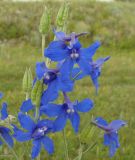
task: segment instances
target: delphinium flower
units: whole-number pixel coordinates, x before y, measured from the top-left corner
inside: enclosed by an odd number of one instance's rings
[[[18,142],[23,142],[31,140],[33,144],[32,151],[31,155],[32,159],[36,158],[39,154],[41,150],[42,144],[44,148],[49,154],[52,154],[54,150],[54,148],[53,141],[46,135],[50,133],[50,132],[54,132],[53,123],[53,121],[47,119],[41,120],[36,121],[38,122],[34,122],[32,118],[28,115],[21,113],[18,114],[18,119],[21,125],[21,127],[25,130],[22,130],[18,128],[14,125],[14,136]]]
[[[57,39],[49,44],[48,48],[45,49],[44,55],[49,58],[53,61],[60,62],[58,61],[65,60],[63,63],[63,68],[61,71],[61,72],[64,76],[65,72],[65,69],[67,72],[71,72],[73,68],[74,64],[76,64],[77,63],[81,70],[86,73],[89,74],[91,70],[91,68],[89,64],[90,61],[92,61],[92,57],[96,51],[99,47],[100,46],[100,42],[97,41],[87,48],[82,48],[81,44],[78,40],[78,36],[74,33],[70,34],[71,35],[66,37],[66,35],[62,32],[61,31],[58,35],[56,34]],[[83,35],[83,32],[82,34],[79,35]]]
[[[58,91],[60,90],[65,92],[72,91],[73,87],[73,82],[70,78],[70,77],[68,73],[67,74],[65,69],[65,75],[61,75],[60,72],[60,68],[58,67],[55,69],[51,69],[47,68],[46,64],[43,62],[38,62],[36,65],[36,73],[37,77],[39,80],[43,79],[44,84],[48,86],[47,89],[43,92],[42,99],[42,104],[46,104],[51,101],[55,100],[58,96]]]
[[[99,87],[98,78],[99,78],[101,74],[101,70],[102,66],[104,63],[105,62],[110,59],[110,56],[108,56],[104,58],[100,58],[95,61],[92,61],[88,64],[91,66],[91,70],[89,74],[87,74],[83,72],[80,72],[82,71],[78,68],[77,67],[73,69],[72,73],[72,77],[76,80],[82,79],[82,78],[86,76],[90,76],[93,83],[96,89],[96,93],[97,92]]]
[[[69,98],[66,93],[62,93],[64,94],[64,103],[60,105],[51,103],[47,105],[41,106],[41,110],[40,108],[41,113],[44,113],[50,117],[56,117],[57,115],[56,121],[55,119],[54,126],[56,131],[60,131],[64,129],[65,126],[68,119],[69,119],[75,132],[77,133],[79,129],[80,120],[80,116],[79,116],[78,112],[86,112],[90,111],[93,107],[93,101],[89,99],[85,99],[80,102],[76,101],[77,102],[71,102]]]
[[[99,117],[95,119],[92,123],[101,129],[105,131],[104,138],[104,145],[109,147],[109,153],[110,157],[114,156],[114,155],[116,151],[120,146],[118,135],[118,131],[122,126],[126,125],[126,122],[121,120],[115,120],[108,124],[105,120],[100,117]]]
[[[13,139],[12,138],[10,129],[7,127],[6,128],[4,124],[3,126],[4,121],[6,120],[8,116],[7,109],[7,103],[3,102],[2,105],[2,107],[0,111],[0,144],[1,146],[3,144],[3,140],[1,139],[5,139],[4,140],[8,145],[9,147],[13,147]]]

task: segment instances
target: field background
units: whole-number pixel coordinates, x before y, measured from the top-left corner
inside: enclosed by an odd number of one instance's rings
[[[135,85],[135,11],[135,5],[134,1],[130,3],[122,1],[108,3],[102,2],[96,2],[88,0],[73,0],[71,3],[70,13],[68,23],[68,34],[72,31],[77,32],[81,32],[86,31],[90,34],[81,38],[81,41],[85,47],[96,40],[100,40],[102,44],[101,48],[97,51],[95,58],[111,55],[111,59],[102,67],[102,75],[100,79],[100,87],[98,96],[95,95],[95,91],[89,78],[85,78],[85,80],[78,82],[73,93],[71,95],[71,99],[75,101],[75,98],[81,99],[89,97],[95,101],[95,108],[89,113],[81,115],[81,124],[80,131],[82,131],[84,125],[88,124],[90,121],[92,116],[101,116],[110,122],[111,120],[120,118],[128,122],[128,126],[120,130],[120,140],[121,146],[115,156],[112,160],[134,160],[135,156],[134,152],[135,146]],[[41,14],[42,14],[44,4],[45,4],[52,9],[52,26],[55,26],[55,16],[57,13],[61,2],[50,0],[46,2],[13,2],[5,2],[0,1],[0,91],[5,92],[4,100],[8,102],[10,114],[15,114],[16,116],[20,106],[25,97],[22,91],[22,78],[26,67],[31,67],[34,77],[35,64],[37,61],[41,61],[41,37],[38,31],[38,26]],[[108,153],[106,148],[102,144],[102,138],[103,132],[99,132],[99,129],[89,126],[82,134],[81,138],[84,148],[96,142],[97,145],[82,158],[82,160],[108,160]],[[41,160],[64,160],[64,154],[62,134],[58,132],[56,138],[52,135],[51,135],[55,142],[55,153],[53,156],[49,157],[46,152],[42,152]],[[66,134],[68,141],[70,160],[73,160],[77,156],[79,144],[77,139],[73,133],[69,124],[66,129]],[[31,144],[23,144],[21,145],[15,142],[14,149],[18,156],[23,156],[19,159],[29,160]],[[9,152],[5,147],[0,149],[0,159],[3,160],[9,159],[14,160],[11,152]],[[52,31],[47,38],[47,45],[53,37]],[[92,132],[87,133],[90,129]]]

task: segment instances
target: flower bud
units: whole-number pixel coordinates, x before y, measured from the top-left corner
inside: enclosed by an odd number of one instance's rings
[[[45,7],[44,13],[43,13],[41,18],[40,21],[39,28],[39,32],[42,34],[47,34],[49,32],[51,21],[50,16],[51,18],[49,10],[48,11],[47,7]]]
[[[32,85],[33,81],[31,70],[26,68],[26,70],[24,74],[22,85],[23,89],[24,92],[29,93],[30,93],[32,89]]]
[[[43,81],[37,80],[35,83],[31,93],[31,99],[33,104],[37,107],[41,106],[40,105],[40,102],[42,94],[43,88]]]
[[[61,29],[62,31],[65,26],[68,16],[69,8],[69,4],[65,2],[61,7],[58,12],[56,20],[56,23],[57,27]]]

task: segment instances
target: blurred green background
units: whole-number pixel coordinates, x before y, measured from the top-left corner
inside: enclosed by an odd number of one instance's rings
[[[96,40],[100,40],[102,44],[101,48],[97,52],[94,59],[110,55],[111,59],[103,66],[101,79],[99,79],[100,85],[99,93],[96,97],[95,90],[89,77],[86,78],[76,84],[74,92],[70,95],[72,100],[78,99],[81,100],[84,98],[89,97],[95,101],[95,108],[89,113],[81,115],[81,124],[80,131],[82,131],[84,125],[90,122],[92,116],[101,116],[109,121],[120,118],[128,122],[128,126],[120,130],[120,139],[121,147],[116,154],[113,160],[134,160],[135,158],[134,150],[135,146],[135,97],[134,99],[135,93],[135,0],[119,0],[112,2],[100,2],[89,0],[71,0],[70,6],[71,4],[67,30],[69,34],[71,31],[78,32],[86,31],[90,33],[86,36],[81,38],[81,42],[85,47]],[[22,78],[26,67],[31,67],[34,76],[35,64],[37,61],[41,61],[41,36],[38,30],[39,21],[45,5],[52,11],[52,26],[55,27],[55,18],[61,3],[61,1],[51,0],[40,2],[18,2],[4,1],[0,0],[0,91],[4,92],[5,95],[4,100],[8,102],[10,113],[16,115],[20,105],[25,96],[22,91]],[[103,133],[96,128],[91,128],[91,126],[86,129],[82,135],[81,140],[83,143],[84,149],[96,142],[97,145],[94,147],[82,157],[82,160],[108,160],[108,153],[106,148],[102,145]],[[41,160],[64,160],[63,140],[61,137],[61,133],[57,133],[57,138],[51,137],[55,139],[55,153],[53,156],[49,157],[46,152],[42,152]],[[68,140],[69,153],[71,160],[78,154],[79,143],[69,124],[66,129],[66,133]],[[30,145],[21,145],[15,142],[15,150],[17,155],[21,155],[24,160],[30,159]],[[4,160],[9,159],[14,160],[12,153],[5,148],[0,148],[0,159]],[[47,46],[53,38],[52,30],[47,37]],[[26,151],[24,152],[24,147]]]

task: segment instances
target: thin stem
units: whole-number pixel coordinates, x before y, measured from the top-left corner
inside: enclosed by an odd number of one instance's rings
[[[19,159],[18,157],[13,149],[13,147],[12,149],[9,145],[1,135],[0,133],[0,137],[5,144],[6,144],[13,154],[16,159],[16,160],[20,160]]]
[[[64,141],[65,153],[65,159],[68,160],[69,160],[68,150],[66,137],[65,132],[63,129],[63,135]]]
[[[40,160],[40,153],[39,156],[38,155],[37,160]]]
[[[30,93],[26,92],[26,100],[30,99],[29,98],[29,94]]]
[[[46,35],[42,34],[42,57],[44,60],[44,53],[45,45],[45,41]]]

